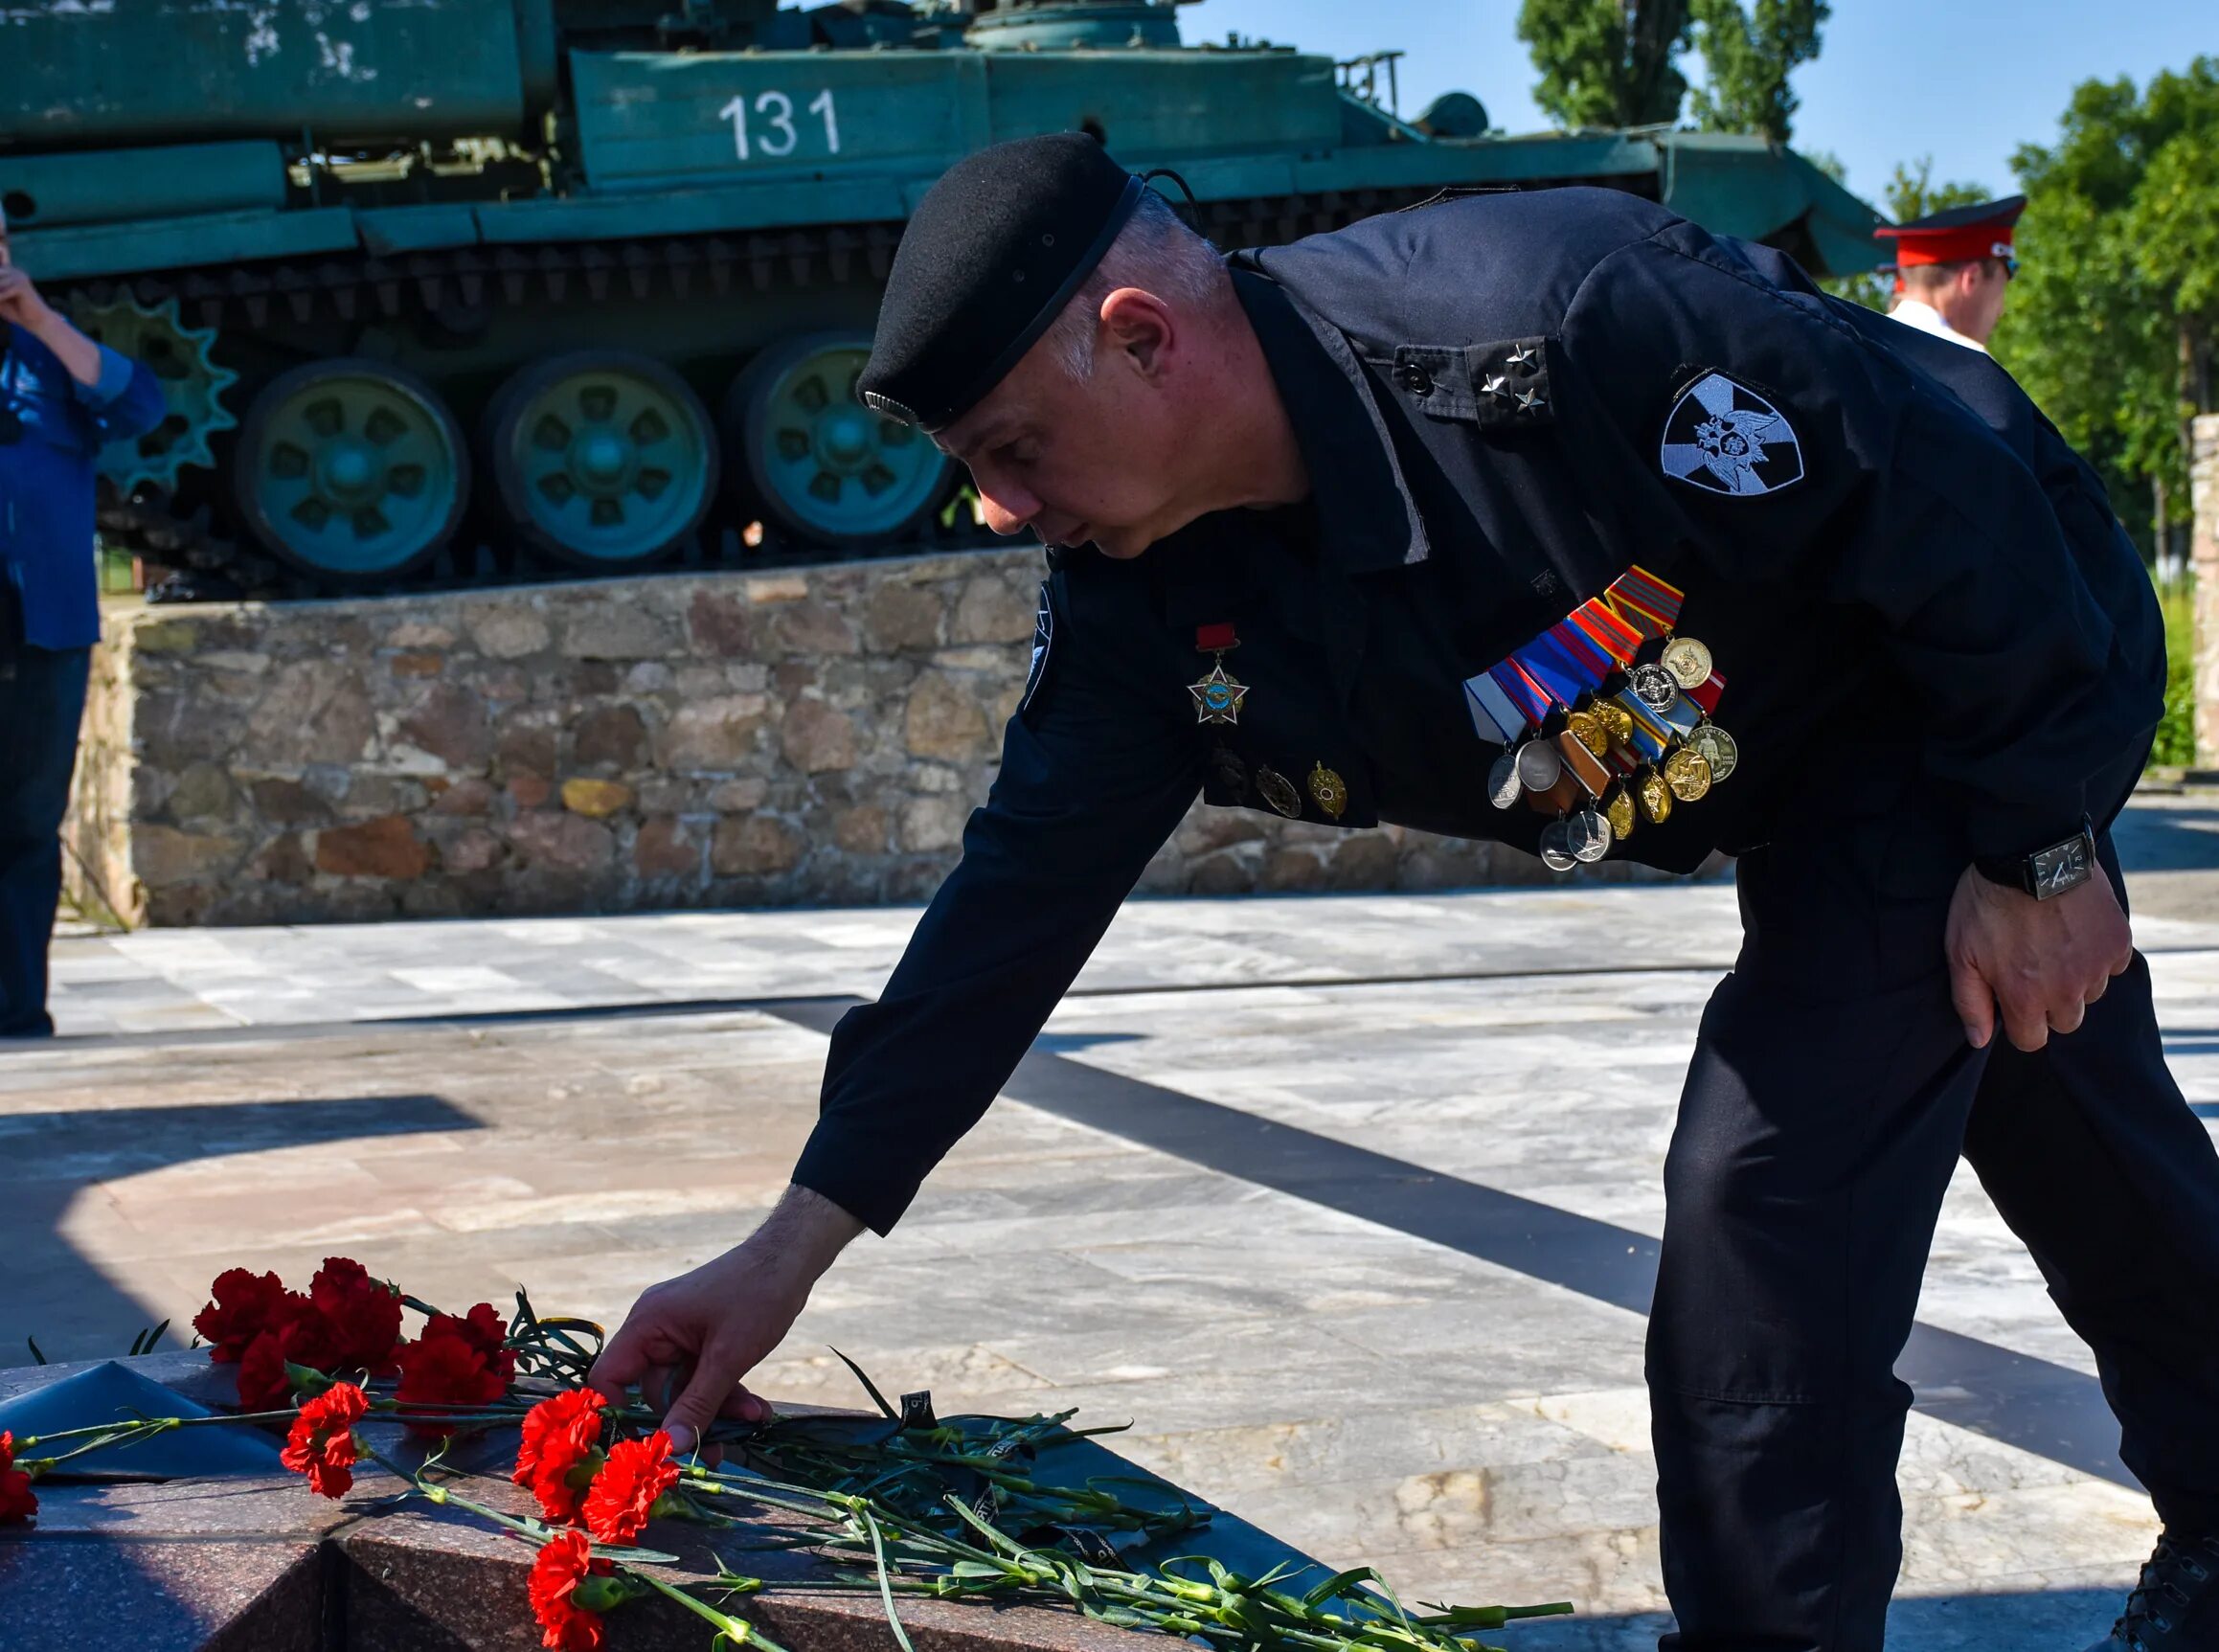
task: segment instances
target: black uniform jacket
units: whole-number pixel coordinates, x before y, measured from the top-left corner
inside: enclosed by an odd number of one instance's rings
[[[833,1036],[819,1121],[795,1177],[884,1233],[932,1166],[989,1105],[1154,853],[1195,800],[1262,809],[1295,798],[1304,819],[1351,828],[1387,822],[1534,848],[1543,816],[1491,806],[1483,781],[1499,748],[1477,734],[1460,687],[1638,564],[1686,590],[1678,631],[1705,642],[1727,684],[1713,716],[1740,744],[1736,775],[1611,851],[1672,871],[1862,816],[1873,822],[1875,887],[1947,888],[1973,854],[2029,852],[2115,809],[2162,711],[2162,638],[2148,580],[2092,474],[1992,361],[1821,294],[1792,262],[1614,192],[1570,189],[1444,201],[1230,261],[1314,482],[1304,508],[1211,514],[1125,563],[1088,551],[1051,553],[1030,681],[989,798],[879,1002],[846,1015]],[[1196,629],[1231,623],[1239,642],[1224,664],[1248,690],[1235,726],[1198,726],[1190,686],[1211,668]],[[1320,770],[1340,778],[1347,795],[1337,820],[1320,805]]]

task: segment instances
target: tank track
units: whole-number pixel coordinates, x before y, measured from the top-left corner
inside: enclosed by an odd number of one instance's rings
[[[174,298],[189,324],[261,329],[279,306],[303,325],[327,308],[345,322],[385,320],[496,303],[520,304],[535,290],[557,304],[575,292],[597,303],[620,283],[635,299],[767,289],[778,283],[885,282],[902,228],[892,223],[858,223],[768,232],[493,248],[475,247],[385,258],[357,254],[217,269],[189,269],[69,283],[67,290],[99,305],[128,297],[150,306]],[[169,487],[145,482],[124,496],[103,486],[98,519],[110,542],[184,576],[169,594],[274,598],[327,596],[336,592],[224,532],[207,503],[188,504]],[[1206,203],[1189,214],[1195,226],[1224,250],[1289,241],[1429,198],[1436,190],[1348,192]],[[505,583],[547,577],[511,548],[456,543],[408,588]],[[760,547],[744,547],[728,528],[662,566],[782,566],[857,555],[767,538]],[[978,532],[959,520],[958,527],[871,549],[870,556],[981,544]]]

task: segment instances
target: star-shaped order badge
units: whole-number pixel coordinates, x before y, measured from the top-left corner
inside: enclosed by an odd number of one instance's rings
[[[1221,656],[1213,664],[1211,670],[1189,689],[1194,699],[1197,724],[1237,724],[1239,711],[1249,689],[1225,671]]]

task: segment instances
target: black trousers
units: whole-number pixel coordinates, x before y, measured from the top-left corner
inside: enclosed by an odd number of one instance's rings
[[[88,679],[90,649],[50,650],[29,646],[0,652],[0,1038],[42,1035],[54,1030],[46,1008],[48,947],[61,888],[60,828],[66,809]]]
[[[2219,1154],[2165,1069],[2143,960],[2115,981],[2077,1030],[2028,1055],[1998,1034],[1987,1052],[1969,1048],[1951,1004],[1942,944],[1950,877],[1902,878],[1891,859],[1918,828],[1871,819],[1819,844],[1757,850],[1738,866],[1745,946],[1707,1008],[1667,1163],[1667,1222],[1647,1351],[1666,1586],[1679,1625],[1661,1652],[1877,1652],[1902,1552],[1895,1472],[1911,1393],[1891,1369],[1908,1337],[1941,1199],[1960,1152],[2035,1258],[2067,1321],[2092,1347],[2122,1434],[2122,1457],[2175,1529],[2219,1531]],[[2099,853],[2123,899],[2117,860],[2106,836]]]

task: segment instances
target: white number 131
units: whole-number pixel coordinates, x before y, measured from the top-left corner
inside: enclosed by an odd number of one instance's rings
[[[754,99],[753,113],[765,118],[769,130],[754,139],[752,148],[764,156],[776,158],[793,154],[799,143],[792,99],[783,91],[766,90]],[[720,119],[732,124],[736,158],[744,162],[751,158],[748,99],[743,95],[734,97],[718,111]],[[828,153],[839,154],[840,143],[833,91],[826,87],[806,106],[806,113],[822,118]]]

